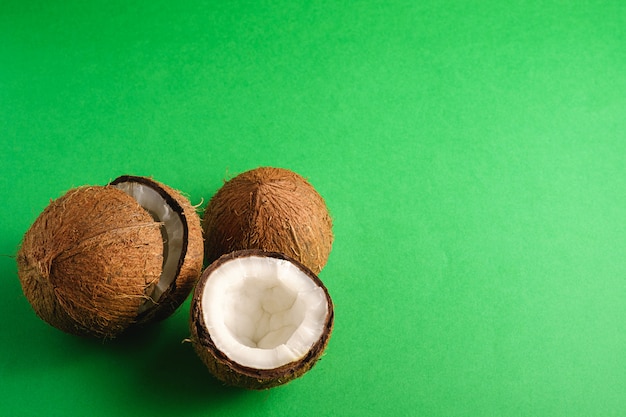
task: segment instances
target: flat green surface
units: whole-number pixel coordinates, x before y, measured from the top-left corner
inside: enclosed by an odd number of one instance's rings
[[[626,2],[616,1],[243,1],[64,1],[0,0],[0,415],[7,416],[597,416],[624,416],[626,405]],[[121,340],[102,342],[68,336],[38,320],[22,293],[13,256],[24,232],[44,207],[74,185],[104,184],[121,174],[147,175],[186,192],[194,204],[206,203],[226,178],[261,165],[285,166],[307,177],[325,198],[334,218],[336,239],[329,262],[321,274],[336,304],[336,327],[326,354],[310,373],[288,385],[262,393],[225,388],[211,378],[186,342],[188,302],[166,322]]]

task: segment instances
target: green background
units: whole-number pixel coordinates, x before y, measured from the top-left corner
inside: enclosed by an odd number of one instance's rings
[[[626,412],[626,6],[623,1],[399,1],[64,1],[2,0],[0,12],[0,416],[111,416],[142,415],[229,416],[623,416]],[[262,165],[287,167],[305,176],[325,198],[333,216],[336,239],[328,265],[320,274],[336,304],[336,327],[325,357],[305,377],[271,391],[251,392],[223,387],[209,375],[186,342],[189,301],[169,320],[138,333],[106,343],[68,336],[38,320],[20,290],[14,255],[24,233],[48,202],[76,185],[105,183],[122,174],[147,175],[185,192],[194,204],[205,204],[225,180],[241,172]]]

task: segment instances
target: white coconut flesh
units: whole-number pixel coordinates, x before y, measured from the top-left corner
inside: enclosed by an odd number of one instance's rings
[[[144,302],[140,308],[140,312],[143,312],[159,300],[163,294],[176,278],[177,274],[179,261],[183,250],[184,230],[184,226],[180,215],[172,209],[165,199],[153,188],[145,184],[127,181],[115,184],[114,186],[132,196],[145,210],[149,212],[156,221],[161,223],[161,229],[163,236],[163,262],[162,273],[158,282],[153,288],[150,298]]]
[[[322,336],[328,311],[328,304],[325,292],[304,272],[291,262],[271,257],[255,256],[245,256],[227,261],[214,270],[208,279],[201,295],[202,312],[206,327],[216,347],[233,361],[243,366],[258,369],[274,369],[302,358]]]

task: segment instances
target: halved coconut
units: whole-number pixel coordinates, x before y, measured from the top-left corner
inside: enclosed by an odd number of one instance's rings
[[[18,272],[24,293],[38,315],[49,324],[69,333],[106,338],[114,337],[136,324],[164,318],[173,312],[189,293],[201,271],[203,246],[199,218],[187,200],[174,190],[148,178],[124,176],[114,181],[114,185],[82,187],[71,190],[48,206],[35,221],[25,235],[17,256]]]
[[[197,353],[213,375],[227,384],[251,389],[265,389],[284,384],[302,375],[310,369],[322,355],[331,335],[334,319],[333,305],[327,289],[312,271],[297,261],[282,254],[257,250],[241,250],[222,256],[205,270],[198,283],[192,299],[190,324],[192,342]]]

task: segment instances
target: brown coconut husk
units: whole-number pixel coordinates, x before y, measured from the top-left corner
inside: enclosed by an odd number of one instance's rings
[[[48,323],[68,333],[101,338],[114,338],[134,325],[150,323],[168,317],[181,305],[191,291],[201,272],[203,259],[203,240],[199,216],[186,198],[179,192],[149,178],[122,176],[107,186],[81,187],[70,191],[50,204],[35,221],[25,235],[17,257],[18,273],[24,293],[38,315]],[[182,221],[184,246],[178,263],[177,277],[158,300],[151,300],[151,294],[161,275],[164,256],[164,243],[160,223],[131,196],[113,185],[123,181],[139,182],[156,190]]]
[[[311,270],[297,261],[280,253],[266,252],[259,250],[241,250],[224,255],[210,265],[203,273],[195,289],[191,304],[190,315],[190,323],[191,341],[197,354],[208,369],[217,379],[229,385],[254,390],[268,389],[285,384],[301,376],[310,370],[317,362],[324,352],[330,339],[334,323],[334,310],[331,298],[325,286]],[[247,256],[253,256],[272,257],[285,260],[292,263],[309,276],[325,293],[328,304],[328,310],[323,333],[316,343],[312,346],[306,355],[298,360],[274,369],[256,369],[240,365],[232,360],[217,348],[203,319],[202,298],[204,288],[212,273],[224,263],[230,260]]]
[[[158,223],[131,197],[122,191],[111,187],[92,186],[74,189],[52,202],[40,215],[25,235],[17,256],[18,274],[26,297],[39,317],[54,326],[69,333],[107,338],[114,337],[123,331],[135,321],[138,309],[161,274],[162,256],[162,238]]]
[[[320,272],[327,262],[333,243],[332,220],[324,200],[309,182],[301,176],[289,170],[281,168],[261,167],[243,173],[226,182],[210,201],[203,216],[206,260],[210,264],[222,255],[236,250],[255,249],[286,254],[308,267],[316,274]]]

